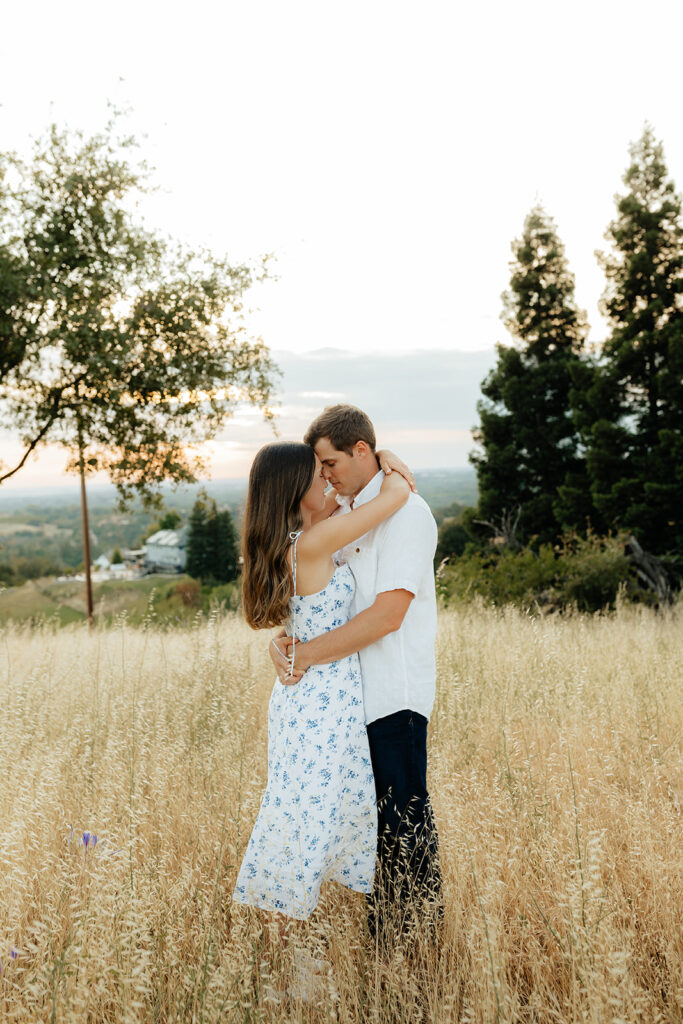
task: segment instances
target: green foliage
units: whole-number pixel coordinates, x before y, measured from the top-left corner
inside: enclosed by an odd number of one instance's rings
[[[601,308],[612,328],[604,347],[604,358],[579,382],[573,399],[587,450],[586,465],[594,502],[607,523],[633,532],[647,549],[656,553],[683,551],[683,297],[683,224],[681,199],[668,175],[661,143],[657,142],[650,127],[646,127],[640,140],[630,148],[631,163],[624,176],[627,193],[617,197],[617,216],[605,234],[612,247],[608,254],[599,254],[608,281]]]
[[[216,539],[216,570],[213,574],[214,579],[220,583],[228,583],[236,579],[239,574],[238,540],[231,515],[228,509],[224,509],[217,512],[214,527]]]
[[[240,606],[240,581],[215,586],[200,584],[186,576],[181,576],[168,583],[161,577],[148,577],[131,581],[114,580],[94,585],[95,608],[97,621],[112,622],[124,612],[129,625],[140,625],[151,617],[158,623],[173,627],[193,622],[197,615],[209,615],[216,609],[232,612],[238,611]],[[77,582],[58,583],[54,582],[27,583],[26,587],[15,582],[12,590],[3,591],[4,584],[0,575],[0,625],[8,621],[25,622],[56,621],[60,624],[83,621],[85,617],[82,584]]]
[[[434,561],[437,568],[445,559],[451,559],[462,554],[470,540],[468,533],[463,525],[460,517],[446,517],[438,528],[438,538]]]
[[[594,612],[614,605],[620,590],[626,588],[634,599],[643,599],[643,595],[638,591],[630,564],[624,553],[625,537],[599,537],[589,532],[587,536],[569,535],[557,546],[545,544],[534,550],[529,547],[516,551],[491,545],[488,550],[470,551],[443,568],[438,575],[438,590],[446,602],[479,596],[496,605],[512,604],[526,608],[557,608],[576,606],[579,610]]]
[[[551,545],[542,545],[537,553],[528,548],[515,552],[506,548],[499,552],[494,549],[487,551],[474,551],[457,559],[444,568],[439,577],[439,592],[447,600],[469,598],[478,595],[497,605],[511,603],[526,606],[532,605],[538,594],[553,584],[556,570],[556,556]]]
[[[117,546],[113,552],[111,558],[111,564],[119,564],[123,563],[123,558],[120,550]]]
[[[175,530],[182,526],[182,517],[177,510],[172,509],[167,511],[157,519],[151,522],[148,528],[140,540],[141,546],[152,536],[156,533],[162,530]]]
[[[186,551],[186,570],[190,576],[196,579],[200,579],[206,574],[209,561],[211,556],[208,543],[208,497],[203,489],[196,500],[189,517],[188,532]]]
[[[216,607],[235,612],[239,610],[241,606],[241,591],[240,580],[239,579],[226,584],[222,584],[212,588],[207,596],[208,600],[208,609],[211,610]]]
[[[134,220],[135,198],[148,187],[146,168],[131,163],[131,139],[117,140],[114,122],[102,134],[89,138],[53,129],[36,146],[33,160],[27,164],[8,154],[0,159],[0,363],[0,391],[6,423],[22,437],[26,452],[19,464],[0,473],[0,481],[20,469],[30,452],[44,442],[58,442],[71,453],[71,468],[82,464],[87,472],[106,471],[124,502],[139,494],[146,502],[157,502],[160,482],[193,480],[202,463],[188,443],[216,435],[240,401],[249,401],[267,411],[275,369],[261,340],[248,339],[242,317],[242,295],[266,271],[202,253],[175,250]]]
[[[464,508],[463,504],[454,500],[447,506],[443,508],[437,508],[432,510],[434,518],[438,527],[447,519],[456,519],[461,516]]]
[[[560,533],[555,509],[560,487],[569,475],[581,473],[577,431],[572,419],[569,398],[573,367],[580,362],[586,334],[585,316],[575,304],[573,279],[553,222],[538,205],[527,215],[521,240],[514,241],[510,290],[504,296],[504,323],[517,342],[516,347],[498,346],[498,364],[482,384],[483,400],[479,402],[480,425],[474,436],[481,449],[470,457],[477,470],[479,486],[478,518],[495,525],[519,506],[518,535],[521,541],[553,542]]]
[[[21,586],[25,581],[57,575],[62,571],[49,556],[36,556],[28,557],[19,555],[0,562],[0,584],[7,586]]]
[[[239,571],[237,536],[230,513],[227,509],[218,511],[215,499],[209,497],[205,491],[201,490],[190,514],[186,555],[186,568],[189,575],[199,580],[216,583],[228,583],[237,578]]]
[[[159,521],[158,526],[158,530],[174,530],[178,528],[182,525],[182,517],[178,511],[174,510],[167,510],[162,516]]]
[[[620,588],[630,588],[631,596],[643,599],[645,594],[638,592],[630,564],[624,553],[625,540],[624,536],[601,538],[590,534],[585,538],[569,537],[560,556],[560,592],[561,602],[574,604],[582,611],[594,611],[614,606]]]

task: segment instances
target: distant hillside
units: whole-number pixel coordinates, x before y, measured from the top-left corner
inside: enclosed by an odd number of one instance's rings
[[[475,470],[470,467],[460,469],[445,469],[416,471],[415,476],[419,492],[430,507],[435,512],[456,502],[464,506],[477,504],[477,483]]]
[[[0,496],[0,581],[10,582],[13,575],[2,570],[11,564],[24,578],[36,578],[75,568],[82,562],[82,545],[79,495],[76,487],[69,491],[15,492]],[[123,514],[117,510],[114,487],[91,487],[89,498],[92,555],[93,559],[114,549],[137,547],[158,514],[143,511],[139,504]],[[435,513],[453,504],[469,505],[476,502],[476,477],[473,469],[436,469],[415,472],[419,491]],[[222,506],[228,506],[238,525],[246,493],[247,480],[214,480],[177,491],[169,488],[164,491],[164,504],[167,509],[176,509],[184,518],[188,515],[201,485]]]

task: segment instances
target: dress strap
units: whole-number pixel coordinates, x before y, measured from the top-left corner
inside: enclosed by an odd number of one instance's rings
[[[297,595],[297,556],[296,552],[298,539],[303,531],[293,531],[288,535],[292,543],[290,550],[290,559],[292,568],[293,596],[295,599]],[[290,674],[294,672],[296,637],[296,607],[294,604],[292,614],[292,648],[290,658]]]

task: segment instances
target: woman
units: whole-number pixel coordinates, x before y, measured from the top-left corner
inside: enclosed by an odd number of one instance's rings
[[[335,880],[361,893],[372,891],[377,837],[375,791],[364,716],[359,660],[357,654],[331,664],[312,667],[296,686],[283,686],[277,680],[270,699],[268,723],[268,783],[236,883],[234,900],[299,919],[307,919],[317,904],[322,881]],[[347,621],[355,584],[348,565],[334,565],[333,554],[397,511],[407,500],[410,486],[395,472],[385,478],[379,496],[346,515],[329,517],[335,505],[334,494],[326,496],[321,463],[310,446],[294,443],[274,443],[261,448],[252,465],[243,532],[243,603],[245,618],[255,629],[286,624],[295,639],[306,640]]]

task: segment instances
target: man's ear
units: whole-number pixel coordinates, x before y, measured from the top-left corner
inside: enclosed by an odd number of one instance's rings
[[[362,459],[366,457],[370,451],[368,444],[364,440],[359,440],[353,447],[353,455],[357,457]]]

